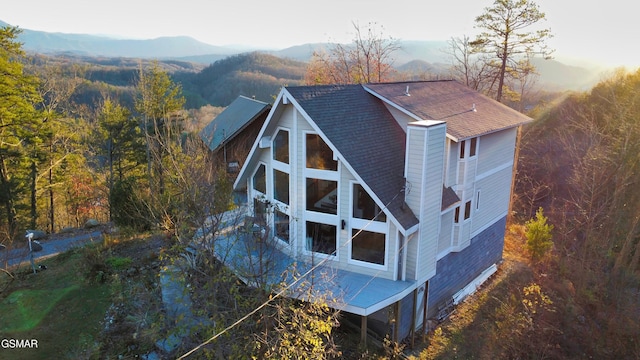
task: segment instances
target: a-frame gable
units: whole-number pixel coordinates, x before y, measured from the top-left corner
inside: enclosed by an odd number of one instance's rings
[[[259,149],[260,141],[263,137],[266,130],[272,122],[274,118],[279,118],[279,114],[283,111],[281,105],[284,98],[284,87],[278,95],[274,103],[253,144],[245,162],[242,167],[233,185],[233,189],[241,189],[246,185],[247,179],[251,176],[250,171],[256,166],[257,158],[255,155],[258,149]]]
[[[349,170],[390,218],[403,233],[417,225],[417,218],[404,202],[405,179],[403,175],[406,135],[383,104],[373,96],[367,93],[361,85],[327,85],[325,86],[308,86],[287,88],[286,90],[300,112],[321,136]]]

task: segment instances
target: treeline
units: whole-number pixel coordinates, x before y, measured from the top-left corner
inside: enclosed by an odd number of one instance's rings
[[[258,100],[266,102],[272,102],[282,86],[287,85],[293,86],[302,84],[306,70],[307,64],[299,61],[282,59],[275,56],[255,52],[232,56],[219,60],[197,73],[175,73],[172,78],[183,85],[187,102],[185,107],[196,108],[206,104],[217,106],[227,106],[240,95],[254,97]]]
[[[46,65],[59,67],[84,80],[73,94],[73,101],[95,110],[95,104],[99,103],[99,99],[106,95],[120,99],[124,104],[132,105],[132,89],[136,82],[141,67],[146,68],[156,66],[169,74],[170,78],[181,85],[185,99],[185,109],[196,109],[207,105],[223,107],[228,105],[240,95],[251,97],[270,103],[283,85],[302,85],[307,63],[284,59],[271,55],[254,52],[231,56],[217,61],[209,66],[177,60],[158,60],[88,57],[65,55],[49,56],[34,54],[29,57],[29,62],[34,68]]]
[[[194,116],[199,113],[210,114],[216,111],[186,111],[181,88],[158,63],[139,64],[133,82],[127,86],[118,86],[99,81],[89,81],[91,69],[87,64],[59,60],[48,62],[45,58],[27,56],[15,39],[20,30],[3,27],[0,31],[0,175],[0,244],[10,247],[24,237],[25,229],[39,229],[54,233],[66,227],[80,227],[90,218],[101,222],[114,221],[119,225],[139,229],[158,228],[168,231],[187,230],[193,227],[196,220],[206,218],[202,211],[221,211],[212,205],[194,205],[194,199],[206,198],[210,202],[217,198],[210,191],[220,191],[226,180],[217,185],[216,164],[212,163],[197,136]],[[224,199],[219,205],[227,208]]]
[[[91,58],[65,55],[51,56],[25,53],[15,39],[18,29],[3,28],[0,38],[3,46],[1,55],[4,72],[1,85],[0,123],[0,191],[0,227],[2,231],[2,243],[10,244],[27,229],[41,229],[54,233],[64,228],[81,226],[89,217],[107,222],[120,212],[112,206],[114,194],[131,194],[134,190],[128,187],[146,177],[148,182],[160,178],[157,191],[162,192],[167,184],[161,175],[167,168],[159,159],[154,167],[153,157],[165,158],[171,148],[187,146],[186,141],[218,112],[212,105],[225,106],[240,95],[252,96],[267,102],[271,102],[283,84],[299,84],[304,75],[306,64],[257,53],[237,55],[205,67],[179,61],[151,61],[136,59]],[[174,108],[153,109],[175,85],[182,103]],[[149,203],[138,203],[129,198],[138,213],[149,211]],[[158,217],[153,212],[142,217]],[[145,87],[152,87],[143,97]],[[116,204],[126,204],[119,199]]]
[[[556,314],[546,319],[546,326],[561,331],[562,335],[553,340],[558,342],[559,350],[553,352],[568,358],[637,358],[640,354],[640,325],[637,320],[640,313],[640,173],[640,102],[637,95],[640,91],[640,70],[630,73],[621,71],[600,83],[587,93],[572,94],[546,112],[538,113],[539,120],[526,128],[523,134],[517,182],[519,208],[517,212],[529,219],[539,207],[543,207],[550,221],[555,227],[553,239],[555,244],[553,253],[539,268],[545,275],[541,281],[554,302]]]

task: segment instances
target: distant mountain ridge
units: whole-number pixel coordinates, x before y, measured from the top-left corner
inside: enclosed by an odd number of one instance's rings
[[[23,43],[23,47],[26,51],[44,54],[73,54],[83,56],[96,56],[153,59],[172,59],[208,65],[233,55],[254,51],[258,51],[285,59],[306,62],[310,60],[314,51],[324,51],[329,49],[330,43],[312,43],[295,46],[280,50],[245,49],[241,50],[235,47],[216,46],[204,43],[187,36],[171,37],[162,37],[154,39],[142,40],[118,39],[101,36],[80,34],[50,33],[24,29],[17,39]],[[402,71],[408,69],[413,74],[428,73],[444,76],[450,60],[446,52],[448,46],[447,41],[399,41],[400,49],[393,53],[393,66]],[[597,77],[596,72],[583,67],[567,65],[554,60],[536,63],[540,74],[539,83],[549,84],[555,89],[583,89],[592,85]],[[0,26],[9,26],[6,22],[0,21]]]

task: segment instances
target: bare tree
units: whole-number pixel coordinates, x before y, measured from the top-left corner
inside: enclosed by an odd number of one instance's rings
[[[345,45],[334,43],[328,51],[315,51],[305,75],[306,84],[345,84],[382,82],[390,80],[393,74],[392,65],[393,61],[392,54],[400,48],[398,40],[391,37],[385,38],[382,33],[384,29],[375,23],[369,23],[366,29],[362,29],[357,23],[353,23],[355,34],[352,44]]]
[[[475,53],[468,36],[465,35],[461,38],[452,38],[448,41],[449,47],[446,51],[451,58],[452,64],[450,70],[453,78],[458,80],[467,86],[477,91],[487,93],[492,86],[493,81],[496,79],[495,68],[490,60],[486,55]]]

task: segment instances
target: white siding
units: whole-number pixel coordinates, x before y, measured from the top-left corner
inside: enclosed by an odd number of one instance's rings
[[[396,108],[386,103],[385,104],[385,105],[387,109],[391,114],[400,126],[405,132],[406,133],[407,131],[408,123],[416,121],[416,119],[411,117],[408,115],[402,112]]]
[[[407,242],[406,249],[407,253],[405,267],[406,265],[406,280],[417,280],[417,258],[419,238],[419,233],[414,233],[408,237]]]
[[[472,205],[472,213],[473,225],[471,231],[474,234],[496,220],[496,219],[505,215],[508,210],[512,173],[512,167],[509,166],[489,176],[482,178],[476,182],[476,188],[481,190],[479,207],[476,211],[476,205]]]
[[[411,209],[415,214],[419,215],[422,195],[423,173],[423,168],[425,161],[425,153],[426,129],[419,129],[413,127],[408,130],[407,135],[406,175],[407,183],[411,186],[410,190],[406,194],[405,200]]]
[[[446,125],[434,125],[428,126],[417,124],[408,126],[407,135],[407,156],[406,161],[407,165],[406,172],[407,181],[411,187],[406,197],[407,203],[418,216],[420,223],[420,228],[417,239],[412,239],[412,241],[418,240],[417,251],[408,252],[408,269],[414,260],[417,267],[417,280],[427,279],[435,274],[436,266],[436,258],[438,250],[440,214],[443,179]],[[418,257],[415,261],[412,257]]]
[[[420,256],[418,280],[425,280],[435,274],[436,270],[439,228],[441,211],[443,177],[444,165],[444,158],[446,130],[446,126],[438,126],[429,128],[427,152],[426,155],[424,184],[425,188],[423,196],[422,207],[420,215],[420,226],[421,240],[419,252]]]
[[[459,156],[459,143],[455,142],[448,138],[446,142],[447,146],[447,167],[445,183],[447,187],[455,185],[457,180],[457,167]]]
[[[516,128],[514,128],[482,136],[479,142],[477,176],[481,176],[483,174],[503,165],[504,163],[513,163],[516,135]]]
[[[438,255],[442,255],[444,252],[448,252],[452,245],[452,238],[454,214],[454,210],[450,210],[442,214],[441,219],[440,231],[438,243]]]

